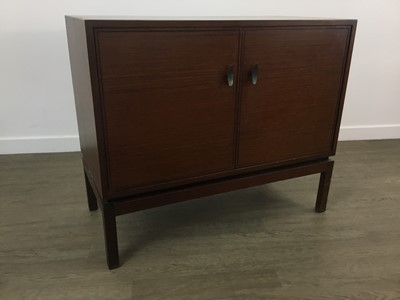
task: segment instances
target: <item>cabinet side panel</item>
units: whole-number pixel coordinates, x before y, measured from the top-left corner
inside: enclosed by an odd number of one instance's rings
[[[332,156],[336,154],[336,151],[339,133],[341,122],[344,104],[346,93],[352,57],[354,43],[357,25],[357,20],[353,20],[351,26],[347,48],[347,52],[346,56],[345,63],[344,73],[342,81],[340,99],[337,111],[336,121],[335,128],[335,132],[333,136],[332,147],[330,155]]]
[[[78,125],[81,151],[86,170],[99,195],[102,196],[102,189],[98,145],[96,135],[96,128],[92,94],[87,47],[85,28],[85,24],[83,20],[66,17],[66,23],[68,43],[72,77],[74,94]]]

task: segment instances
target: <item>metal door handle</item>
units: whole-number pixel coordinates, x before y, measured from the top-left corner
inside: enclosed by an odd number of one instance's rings
[[[226,74],[227,76],[227,82],[229,87],[233,86],[234,82],[234,70],[233,66],[228,66]]]
[[[253,85],[256,85],[258,78],[258,70],[259,68],[257,63],[256,66],[255,64],[251,70],[251,80]]]

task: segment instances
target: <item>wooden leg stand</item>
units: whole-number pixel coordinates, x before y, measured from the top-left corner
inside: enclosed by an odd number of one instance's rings
[[[117,238],[116,217],[114,207],[114,205],[106,202],[103,206],[103,222],[104,228],[105,246],[106,250],[107,262],[109,269],[119,268],[119,262],[118,243]]]
[[[158,193],[151,193],[132,198],[122,199],[112,202],[104,201],[100,200],[96,203],[96,197],[87,176],[85,175],[87,190],[89,209],[94,211],[99,204],[102,211],[107,262],[109,269],[119,268],[119,259],[116,220],[116,216],[151,208],[196,198],[247,187],[313,174],[320,173],[320,179],[317,199],[315,207],[315,212],[325,212],[334,162],[327,159],[327,160],[292,166],[284,168],[273,169],[265,172],[255,172],[247,176],[240,176],[216,183],[199,184]]]
[[[327,169],[325,171],[321,172],[319,184],[318,193],[315,207],[315,211],[319,213],[323,213],[326,209],[327,201],[331,179],[334,163],[334,161],[329,161],[327,165]]]
[[[119,259],[117,238],[116,217],[114,207],[114,205],[110,203],[105,203],[100,206],[102,211],[103,219],[104,231],[106,254],[107,258],[107,262],[109,269],[119,268]],[[94,211],[98,209],[98,203],[96,197],[86,173],[85,174],[85,179],[87,196],[88,206],[90,211]]]
[[[86,173],[84,174],[85,178],[86,187],[88,206],[90,211],[94,211],[98,209],[98,206],[96,198],[95,193],[94,193]]]

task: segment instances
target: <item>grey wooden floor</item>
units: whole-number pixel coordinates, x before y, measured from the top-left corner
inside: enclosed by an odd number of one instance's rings
[[[313,212],[318,180],[317,175],[257,187],[122,216],[117,219],[122,267],[111,272],[106,268],[101,217],[99,212],[89,213],[86,203],[82,168],[79,153],[18,155],[0,156],[0,299],[223,299],[400,299],[400,139],[391,141],[343,142],[339,144],[327,212],[319,215]]]

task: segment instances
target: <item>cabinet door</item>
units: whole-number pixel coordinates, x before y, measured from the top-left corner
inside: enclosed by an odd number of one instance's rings
[[[211,173],[232,169],[234,161],[234,133],[236,74],[233,74],[234,84],[229,86],[227,80],[227,67],[232,66],[236,73],[237,67],[239,35],[238,31],[160,31],[102,31],[97,33],[98,57],[102,87],[109,180],[109,187],[111,192],[146,186],[154,186]]]
[[[238,166],[258,165],[322,155],[328,156],[332,150],[335,128],[338,118],[338,106],[340,98],[349,29],[345,27],[292,27],[246,30],[244,46],[244,61],[241,75],[242,81],[242,92],[240,117]],[[251,71],[255,78],[255,65],[259,65],[257,82],[253,85]]]

